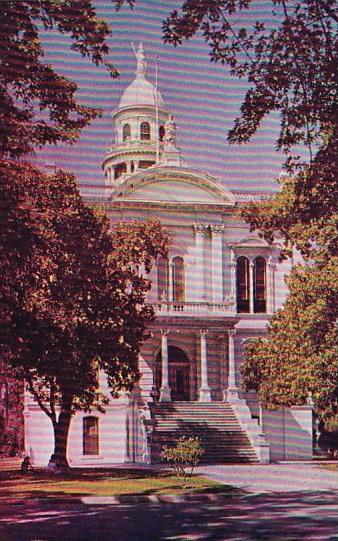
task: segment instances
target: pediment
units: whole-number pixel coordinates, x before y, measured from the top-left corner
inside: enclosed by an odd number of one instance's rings
[[[192,170],[180,167],[165,167],[157,166],[131,176],[121,185],[118,197],[128,201],[138,201],[183,204],[199,204],[234,205],[235,201],[232,193],[228,190],[216,179],[208,175]]]
[[[244,248],[251,247],[269,247],[269,245],[265,240],[261,238],[257,235],[251,234],[253,235],[248,235],[242,238],[234,244],[234,246],[239,247],[246,247]]]

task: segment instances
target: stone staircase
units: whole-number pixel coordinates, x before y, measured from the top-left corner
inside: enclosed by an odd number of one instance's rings
[[[151,445],[151,463],[159,463],[162,447],[175,445],[181,436],[194,436],[199,438],[204,451],[201,462],[205,464],[228,463],[259,463],[258,457],[246,433],[242,428],[236,416],[229,403],[223,402],[202,403],[196,402],[172,402],[168,403],[160,403],[152,405],[151,410],[153,425],[153,431]]]

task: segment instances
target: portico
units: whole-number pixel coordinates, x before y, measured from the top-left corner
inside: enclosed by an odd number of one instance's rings
[[[155,394],[159,402],[182,401],[191,401],[208,402],[226,400],[238,394],[235,357],[234,337],[235,333],[234,327],[237,321],[235,318],[227,318],[222,321],[196,318],[185,318],[184,325],[180,324],[181,317],[175,318],[165,318],[161,327],[161,321],[157,319],[153,332],[158,338],[158,351],[153,366]]]

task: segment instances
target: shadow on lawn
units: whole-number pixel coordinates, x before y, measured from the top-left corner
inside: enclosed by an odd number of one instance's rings
[[[128,469],[105,470],[94,470],[71,470],[62,474],[52,474],[44,470],[37,470],[26,475],[15,472],[0,472],[0,499],[25,500],[34,499],[67,503],[80,503],[83,497],[93,498],[114,496],[115,500],[125,503],[128,498],[145,498],[152,495],[163,496],[169,494],[181,494],[198,495],[213,494],[232,495],[243,492],[230,486],[218,485],[213,486],[213,483],[206,480],[201,482],[198,476],[194,477],[185,485],[167,469],[159,472]]]
[[[212,502],[158,503],[131,505],[95,505],[73,504],[66,505],[50,504],[33,501],[22,507],[7,510],[8,524],[0,523],[0,539],[8,541],[85,541],[158,541],[203,539],[209,541],[292,541],[337,540],[338,515],[336,491],[322,493],[298,491],[291,493],[248,495],[216,500]],[[1,509],[2,521],[5,512]]]

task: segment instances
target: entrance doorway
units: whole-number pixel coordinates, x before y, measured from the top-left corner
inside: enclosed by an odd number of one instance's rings
[[[169,346],[168,349],[169,375],[169,386],[171,390],[171,399],[174,401],[190,401],[190,364],[189,359],[183,350],[175,346]],[[157,369],[156,374],[156,386],[160,390],[162,377],[161,352],[157,355],[156,362]]]

